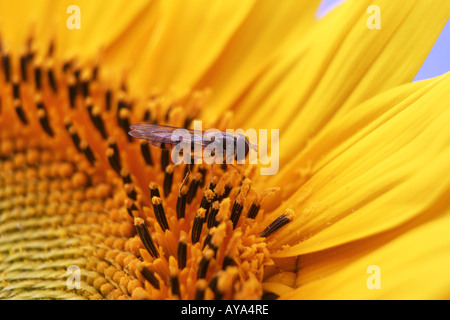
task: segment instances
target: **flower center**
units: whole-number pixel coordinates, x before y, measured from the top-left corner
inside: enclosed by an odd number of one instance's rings
[[[53,49],[42,57],[28,44],[27,52],[17,57],[6,51],[2,52],[0,130],[0,252],[2,263],[0,270],[0,298],[65,298],[114,299],[125,298],[148,299],[259,299],[263,294],[262,283],[265,266],[273,263],[265,239],[294,218],[290,209],[272,223],[263,225],[263,215],[260,211],[261,202],[270,190],[260,193],[252,187],[253,171],[251,165],[239,171],[225,166],[187,165],[174,165],[170,163],[169,151],[151,147],[148,143],[135,140],[127,134],[131,123],[150,122],[187,128],[206,103],[207,91],[195,91],[178,97],[153,93],[144,101],[132,98],[127,92],[125,80],[115,86],[102,78],[100,64],[81,65],[76,61],[61,61],[53,56]],[[80,268],[80,288],[68,288],[66,282],[68,268],[75,265]]]

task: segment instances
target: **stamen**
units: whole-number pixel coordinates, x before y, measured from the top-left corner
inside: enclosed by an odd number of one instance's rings
[[[204,251],[203,257],[200,262],[198,267],[197,278],[198,279],[204,279],[206,276],[206,272],[207,274],[209,264],[214,255],[214,251],[210,249],[208,249]]]
[[[178,268],[181,270],[185,268],[186,267],[187,255],[187,236],[186,234],[183,230],[180,235],[179,243],[178,245],[177,254]]]
[[[267,237],[271,235],[277,231],[282,227],[292,221],[295,215],[294,211],[291,209],[287,209],[286,212],[276,219],[262,232],[261,231],[260,237]]]
[[[154,196],[152,199],[152,203],[154,211],[155,216],[157,220],[163,231],[168,230],[169,228],[164,209],[162,203],[162,201],[160,197]]]
[[[110,89],[108,89],[105,94],[105,106],[107,111],[110,111],[112,103],[112,93]]]
[[[181,298],[180,287],[178,275],[178,270],[176,262],[174,257],[170,255],[169,260],[170,282],[171,290],[173,295],[178,296],[176,297]]]
[[[195,295],[195,300],[202,300],[204,299],[205,291],[207,287],[207,281],[203,279],[199,279],[197,282],[197,289]]]
[[[149,165],[153,166],[153,161],[152,159],[150,147],[148,142],[144,140],[140,140],[140,142],[141,152],[147,165]]]
[[[135,201],[137,201],[137,192],[135,188],[132,184],[126,184],[125,183],[124,188],[127,194],[127,196]]]
[[[212,200],[213,201],[215,197],[215,195],[213,191],[214,190],[208,189],[204,192],[204,195],[200,204],[200,207],[205,209],[208,214]]]
[[[135,204],[131,199],[125,199],[125,207],[129,216],[133,218],[134,217],[133,212],[134,211],[138,210],[137,206]]]
[[[132,180],[129,172],[128,169],[124,168],[123,167],[120,173],[121,178],[122,177],[123,184],[131,184],[132,182]]]
[[[116,173],[120,175],[121,167],[121,166],[120,162],[117,161],[117,157],[115,156],[115,152],[113,148],[108,148],[106,151],[106,155],[110,164],[112,168]]]
[[[14,102],[15,110],[18,116],[22,123],[26,125],[28,124],[28,120],[25,113],[19,100],[15,99]]]
[[[34,73],[35,83],[36,90],[40,91],[42,88],[42,71],[40,66],[38,65],[36,65],[34,69]]]
[[[135,228],[144,246],[151,255],[154,259],[155,258],[159,257],[159,254],[153,241],[149,231],[145,223],[144,219],[136,217],[135,216],[134,222]]]
[[[49,121],[46,110],[43,108],[39,108],[37,113],[39,120],[40,123],[45,132],[50,136],[53,137],[54,135],[53,131],[50,126]]]
[[[233,224],[233,229],[235,229],[237,225],[239,219],[243,209],[243,205],[239,204],[240,203],[235,202],[232,209],[231,216],[231,220]]]
[[[167,149],[162,149],[161,152],[161,162],[160,160],[161,166],[161,170],[164,172],[167,166],[169,165],[170,161],[170,151]]]
[[[247,216],[251,219],[255,219],[260,209],[260,205],[257,205],[254,203],[253,202],[248,212]]]
[[[206,210],[202,208],[199,208],[196,213],[196,215],[193,222],[192,232],[191,239],[193,244],[197,243],[199,241],[201,234],[205,216],[206,212]]]
[[[13,98],[16,99],[20,99],[20,83],[18,82],[14,82],[13,85]]]
[[[50,65],[48,70],[47,73],[48,79],[50,86],[55,94],[57,93],[58,89],[54,74],[53,67],[54,66]]]
[[[84,98],[86,98],[90,95],[90,91],[89,88],[90,82],[89,77],[87,73],[84,73],[82,78],[83,78],[81,82],[81,87],[82,93]]]
[[[80,146],[81,140],[79,136],[76,131],[75,127],[72,124],[68,123],[66,125],[67,132],[68,131],[75,146],[79,152],[83,152]]]
[[[164,181],[163,183],[164,197],[167,198],[171,191],[173,180],[174,170],[174,166],[172,165],[168,165],[165,172]]]
[[[142,266],[140,270],[140,272],[144,277],[154,288],[159,290],[160,288],[159,282],[155,275],[154,274],[148,267],[144,266]]]
[[[82,140],[81,142],[80,140],[79,146],[81,150],[84,154],[88,160],[91,165],[94,166],[96,160],[94,155],[91,149],[86,141]]]
[[[129,142],[131,142],[134,140],[133,139],[128,133],[130,126],[130,111],[126,108],[122,108],[119,113],[119,119],[120,117],[119,125],[123,130]]]
[[[68,82],[68,91],[70,106],[72,109],[75,108],[77,92],[77,86],[76,81],[72,78],[74,77],[69,77]]]
[[[220,204],[219,201],[214,201],[210,209],[210,212],[208,216],[207,225],[208,228],[211,228],[218,225],[218,221],[216,221],[216,217],[219,211]]]
[[[109,148],[113,150],[113,153],[110,155],[113,157],[113,161],[116,165],[118,169],[117,173],[120,175],[121,163],[119,150],[116,142],[114,138],[112,137],[111,136],[108,140],[108,142]]]
[[[223,296],[223,293],[218,290],[218,279],[221,272],[216,273],[209,283],[209,288],[213,291],[215,300],[221,300]]]
[[[2,63],[6,82],[10,82],[11,80],[11,67],[10,58],[9,54],[5,53],[3,53],[2,58]]]
[[[182,186],[180,189],[179,194],[177,200],[176,208],[177,218],[179,220],[185,217],[186,202],[188,189],[186,186]]]
[[[189,204],[192,202],[196,195],[200,182],[203,177],[201,174],[202,173],[198,173],[196,174],[195,174],[189,186],[189,188],[187,196],[187,203]]]
[[[150,182],[149,185],[150,194],[150,198],[153,199],[153,197],[161,197],[160,194],[158,187],[158,184],[154,182]]]
[[[231,216],[231,220],[233,224],[233,229],[235,229],[238,223],[241,214],[243,209],[245,198],[247,196],[248,192],[250,189],[251,183],[250,179],[246,178],[243,182],[240,192],[233,206]]]
[[[20,58],[20,66],[22,81],[27,82],[28,78],[27,69],[28,71],[28,59],[26,55],[22,55]]]
[[[224,269],[225,271],[228,266],[232,266],[236,265],[235,261],[234,260],[231,256],[227,255],[224,258],[222,266],[223,271]]]
[[[108,137],[105,127],[103,119],[101,113],[101,109],[97,106],[96,106],[92,108],[92,118],[94,125],[96,128],[100,133],[102,137],[102,138],[106,140]]]

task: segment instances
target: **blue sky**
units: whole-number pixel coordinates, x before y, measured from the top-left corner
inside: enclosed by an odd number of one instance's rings
[[[426,79],[438,76],[450,71],[450,20],[449,20],[441,33],[434,46],[430,52],[426,60],[417,74],[414,80],[415,81]],[[323,0],[317,12],[317,17],[322,17],[345,0]]]

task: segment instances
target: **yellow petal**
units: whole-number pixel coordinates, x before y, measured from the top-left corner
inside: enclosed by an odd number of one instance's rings
[[[335,9],[311,29],[307,36],[297,43],[297,48],[293,45],[288,50],[296,52],[297,56],[287,53],[279,67],[274,67],[266,74],[262,74],[261,79],[253,85],[250,94],[240,100],[236,109],[237,125],[256,128],[280,128],[280,166],[286,164],[328,123],[352,110],[360,103],[388,89],[412,80],[422,64],[450,15],[450,3],[446,1],[437,1],[430,5],[422,1],[393,2],[388,0],[368,1],[350,0]],[[369,5],[377,5],[381,11],[381,29],[368,30],[367,21],[372,16],[366,12]]]
[[[307,31],[315,25],[316,21],[314,14],[319,4],[318,0],[312,1],[257,1],[246,19],[240,26],[220,55],[208,71],[196,85],[200,87],[209,86],[215,89],[211,104],[215,107],[204,111],[205,118],[214,117],[220,117],[224,110],[231,107],[241,110],[239,99],[245,95],[262,74],[274,66],[275,62],[280,59],[280,54],[287,54],[302,41]]]
[[[275,286],[272,286],[281,293],[280,299],[449,299],[448,289],[450,282],[448,271],[450,260],[448,228],[450,224],[450,211],[446,209],[440,212],[440,217],[422,224],[403,234],[399,233],[392,240],[392,235],[384,235],[381,240],[377,238],[371,239],[371,243],[383,242],[385,243],[366,255],[355,254],[352,260],[350,252],[360,252],[364,248],[358,243],[352,246],[334,250],[315,258],[315,263],[305,267],[309,282],[306,284],[301,270],[297,281],[298,288],[294,290],[284,290],[285,294]],[[379,289],[372,287],[378,279]]]
[[[312,166],[311,175],[303,185],[274,213],[274,217],[287,207],[295,208],[297,214],[293,222],[273,236],[273,246],[284,244],[292,245],[274,256],[292,256],[321,250],[375,234],[392,228],[423,214],[434,214],[426,210],[431,206],[450,189],[450,180],[444,173],[448,172],[450,164],[449,131],[450,112],[444,98],[450,85],[450,77],[446,75],[436,80],[410,84],[394,89],[364,103],[352,113],[341,119],[341,123],[335,122],[333,128],[326,132],[330,145],[320,143],[321,139],[311,145],[312,155],[323,150],[323,158]],[[400,102],[394,97],[401,96],[417,86],[423,86],[409,97]],[[333,141],[340,145],[327,153],[326,148],[332,146]],[[303,162],[308,160],[308,153],[304,154]]]
[[[101,46],[107,46],[123,32],[136,18],[138,14],[148,6],[149,0],[139,0],[130,2],[101,0],[97,1],[90,1],[80,0],[75,3],[68,0],[60,1],[35,1],[26,0],[22,1],[4,1],[0,3],[0,19],[2,30],[2,36],[12,51],[19,52],[24,48],[27,38],[33,33],[37,49],[47,48],[48,42],[52,39],[56,40],[56,53],[61,56],[75,54],[81,59],[95,56]],[[67,13],[67,7],[76,4],[80,9],[80,29],[68,29],[67,20],[74,12]]]

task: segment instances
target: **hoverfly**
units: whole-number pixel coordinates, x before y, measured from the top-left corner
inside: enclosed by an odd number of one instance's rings
[[[241,161],[245,159],[251,149],[257,152],[257,145],[251,143],[247,137],[241,134],[234,135],[230,133],[220,132],[216,133],[209,139],[205,139],[204,137],[208,136],[208,132],[156,124],[141,123],[137,124],[131,125],[129,135],[139,139],[145,139],[153,146],[164,149],[171,149],[182,142],[189,143],[192,155],[195,155],[195,146],[199,147],[203,150],[209,146],[214,142],[220,144],[224,158],[229,155],[226,152],[227,145],[234,147],[232,157],[237,161]],[[179,135],[178,132],[186,132],[189,134]],[[245,148],[240,152],[239,148]],[[211,156],[215,155],[213,150]]]

